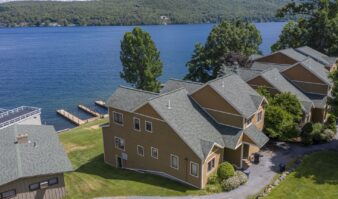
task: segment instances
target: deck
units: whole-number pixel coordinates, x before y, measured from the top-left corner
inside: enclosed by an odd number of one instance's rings
[[[11,110],[7,110],[1,109],[0,116],[0,129],[4,128],[8,126],[19,122],[22,121],[27,118],[37,114],[41,114],[41,109],[34,107],[22,106]]]
[[[73,123],[77,125],[81,125],[86,123],[89,121],[87,120],[83,120],[76,116],[70,113],[63,109],[60,109],[56,111],[57,113],[67,119]]]

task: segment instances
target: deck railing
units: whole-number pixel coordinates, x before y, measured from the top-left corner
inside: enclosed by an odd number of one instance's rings
[[[3,118],[10,115],[11,114],[18,113],[21,111],[29,109],[30,111],[22,115],[20,115],[7,121],[0,123],[0,129],[2,129],[12,124],[16,123],[25,119],[33,115],[40,114],[41,114],[41,109],[39,108],[24,106],[22,106],[11,110],[9,110],[0,114],[0,118]]]

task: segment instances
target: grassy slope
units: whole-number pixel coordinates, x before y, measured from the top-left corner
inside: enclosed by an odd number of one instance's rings
[[[68,198],[80,198],[82,199],[103,196],[115,196],[138,195],[158,195],[162,196],[173,195],[191,195],[206,194],[205,190],[197,190],[158,176],[151,175],[122,170],[115,169],[108,165],[104,164],[103,159],[103,154],[102,135],[101,130],[98,125],[107,122],[104,120],[88,124],[70,131],[60,134],[60,139],[71,161],[75,171],[65,175],[66,187],[68,195]]]
[[[288,176],[286,180],[281,183],[277,188],[273,190],[269,196],[265,199],[286,199],[290,198],[295,199],[331,199],[338,198],[338,152],[320,152],[305,157],[304,162],[298,167],[296,171]]]

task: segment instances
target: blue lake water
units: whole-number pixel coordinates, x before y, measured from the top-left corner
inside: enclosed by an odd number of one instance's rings
[[[120,43],[124,33],[132,30],[133,26],[112,26],[110,27],[72,27],[22,28],[0,29],[0,108],[12,108],[23,105],[42,107],[42,123],[54,125],[57,130],[73,127],[71,123],[58,116],[55,111],[59,108],[64,108],[84,119],[90,117],[76,108],[79,103],[94,107],[94,101],[98,99],[107,99],[118,85],[126,83],[118,77],[122,66],[119,59]],[[165,81],[169,78],[182,78],[187,72],[185,64],[190,58],[196,42],[205,42],[208,34],[214,25],[208,24],[200,25],[141,26],[144,30],[150,33],[161,53],[161,58],[164,64],[164,71],[160,81]],[[270,52],[270,47],[278,38],[284,23],[257,23],[257,27],[261,32],[263,39],[261,50],[265,55]],[[101,110],[96,106],[94,109]]]

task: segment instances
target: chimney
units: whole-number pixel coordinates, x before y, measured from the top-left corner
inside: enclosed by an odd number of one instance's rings
[[[16,143],[19,144],[27,144],[28,142],[28,134],[26,133],[24,134],[20,134],[16,136]]]

